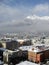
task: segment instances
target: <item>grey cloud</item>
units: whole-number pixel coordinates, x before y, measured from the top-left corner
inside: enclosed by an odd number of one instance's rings
[[[38,16],[35,17],[39,17],[40,19],[32,17],[33,18],[27,18],[26,21],[29,20],[28,24],[29,23],[32,22],[31,27],[30,25],[30,30],[33,31],[49,31],[49,19],[47,16],[48,19],[43,19],[45,16],[42,16],[42,17],[42,21],[40,17]]]
[[[4,17],[3,18],[3,19],[7,19],[7,21],[11,19],[15,19],[19,16],[21,15],[21,10],[18,9],[13,7],[13,8],[5,5],[1,5],[0,8],[0,16]]]
[[[2,31],[2,32],[9,32],[9,31],[16,32],[16,31],[29,31],[30,32],[30,31],[48,31],[49,30],[49,21],[48,20],[42,20],[40,19],[40,20],[37,20],[35,19],[35,20],[32,20],[32,19],[26,19],[26,18],[29,15],[29,16],[33,14],[35,14],[36,15],[37,14],[37,15],[41,15],[43,13],[43,10],[45,15],[49,14],[49,5],[45,5],[45,4],[37,5],[33,7],[33,10],[31,11],[31,9],[30,8],[23,7],[23,6],[19,8],[19,7],[11,7],[4,4],[2,4],[0,5],[0,31]],[[39,8],[41,9],[39,10]],[[44,7],[46,7],[44,8]],[[33,13],[32,13],[33,12]],[[45,13],[46,13],[46,14]],[[39,16],[38,16],[39,17]]]
[[[45,3],[46,4],[41,4],[34,6],[32,10],[32,14],[41,15],[41,16],[44,15],[49,15],[49,4]]]

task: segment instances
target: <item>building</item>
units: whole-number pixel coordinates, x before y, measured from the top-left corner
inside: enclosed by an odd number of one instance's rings
[[[22,51],[17,49],[17,50],[14,51],[3,48],[0,48],[0,60],[4,62],[5,63],[11,64],[10,63],[12,62],[13,64],[17,64],[16,63],[21,61],[22,57]]]
[[[20,56],[21,58],[22,54],[20,50],[13,51],[9,50],[5,51],[3,53],[3,59],[4,63],[9,63],[7,64],[13,63],[14,65],[18,62],[20,61]]]
[[[28,58],[28,50],[31,49],[32,49],[32,45],[30,46],[22,46],[18,48],[22,51],[22,60],[27,60]]]
[[[31,40],[29,39],[17,39],[17,40],[20,44],[20,46],[27,46],[32,45]]]
[[[34,62],[39,63],[45,61],[47,59],[49,59],[49,47],[41,46],[36,46],[36,47],[29,50],[28,51],[28,60]]]
[[[14,40],[9,40],[11,41],[7,40],[9,41],[0,41],[1,43],[0,44],[2,44],[2,47],[7,49],[12,50],[17,49],[19,47],[19,43],[18,42]]]
[[[3,52],[7,50],[8,49],[2,48],[0,48],[0,60],[3,61]]]

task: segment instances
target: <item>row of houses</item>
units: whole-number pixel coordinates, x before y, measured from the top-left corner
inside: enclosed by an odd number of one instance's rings
[[[49,38],[36,38],[29,40],[31,39],[20,39],[8,38],[4,38],[2,39],[1,39],[0,43],[0,47],[4,46],[2,47],[5,48],[10,49],[19,48],[17,47],[24,46],[35,45],[39,43],[40,45],[40,43],[44,44],[49,45],[48,42],[49,44]],[[13,48],[11,48],[11,47],[12,47]]]
[[[23,60],[29,60],[29,61],[36,62],[36,63],[45,62],[45,61],[49,60],[49,46],[48,47],[47,46],[43,46],[43,45],[42,46],[37,46],[35,47],[35,46],[23,46],[19,48],[19,50],[12,51],[12,54],[11,54],[11,51],[8,51],[8,52],[4,52],[3,57],[4,57],[4,62],[7,62],[7,59],[8,59],[8,63],[10,59],[10,62],[13,62],[14,60],[16,63],[17,61],[21,61],[22,60],[23,61]],[[6,58],[6,61],[5,61],[5,58]],[[7,54],[5,55],[5,54]],[[9,53],[10,53],[10,54]],[[8,54],[9,54],[9,55]]]
[[[27,46],[32,45],[31,40],[27,39],[23,39],[22,41],[22,39],[18,39],[16,40],[8,38],[9,39],[2,39],[0,42],[0,47],[7,48],[5,49],[13,50],[17,49],[21,46]]]
[[[21,40],[20,39],[16,40],[10,40],[12,39],[8,40],[1,40],[0,42],[1,46],[0,51],[1,55],[0,56],[2,55],[2,60],[5,62],[9,62],[7,63],[12,62],[14,63],[14,61],[17,62],[20,60],[27,60],[38,63],[42,62],[48,59],[49,61],[49,45],[46,45],[41,43],[39,44],[40,43],[33,45],[31,41],[32,40],[27,39]],[[2,50],[1,52],[1,48],[3,48]],[[4,50],[5,49],[7,50]]]
[[[26,56],[24,57],[27,57],[27,60],[38,63],[47,61],[48,59],[49,61],[49,44],[48,46],[44,44],[39,44],[41,45],[37,44],[36,45],[26,46],[22,46],[18,49],[20,49],[25,53],[26,51]]]

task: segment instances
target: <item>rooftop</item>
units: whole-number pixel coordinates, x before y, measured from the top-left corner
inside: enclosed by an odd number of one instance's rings
[[[34,62],[25,61],[23,62],[22,62],[18,64],[15,65],[39,65],[41,64],[32,63]]]

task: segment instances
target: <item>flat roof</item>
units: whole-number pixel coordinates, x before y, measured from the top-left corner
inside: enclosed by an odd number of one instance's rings
[[[39,64],[28,61],[23,61],[25,62],[22,62],[18,64],[15,65],[41,65]]]

